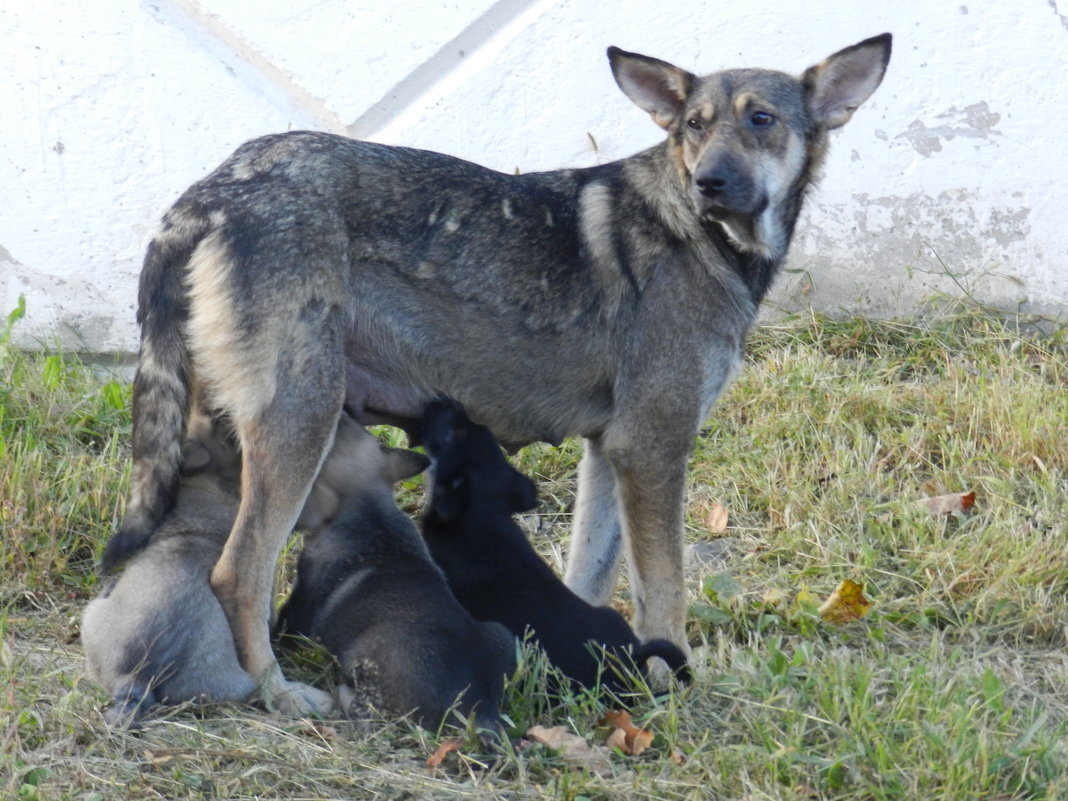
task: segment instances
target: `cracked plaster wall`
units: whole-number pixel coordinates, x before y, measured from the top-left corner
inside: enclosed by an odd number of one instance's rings
[[[815,0],[803,5],[772,0],[597,4],[572,0],[393,0],[116,0],[95,4],[54,1],[0,6],[0,104],[0,186],[0,311],[6,313],[24,292],[30,313],[15,331],[22,344],[56,341],[84,350],[130,352],[136,348],[135,295],[141,255],[157,219],[170,202],[247,138],[283,129],[314,128],[450,153],[508,171],[587,165],[625,156],[658,141],[661,132],[617,91],[603,53],[609,43],[657,56],[699,72],[740,65],[799,71],[847,44],[888,29],[895,34],[895,51],[883,87],[834,138],[822,184],[810,194],[786,271],[770,306],[907,315],[934,293],[969,294],[986,302],[1068,317],[1068,227],[1061,223],[1068,169],[1063,143],[1068,117],[1068,7],[1065,0],[986,0],[958,3]]]

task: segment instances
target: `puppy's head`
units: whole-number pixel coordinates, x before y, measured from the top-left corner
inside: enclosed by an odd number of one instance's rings
[[[438,398],[428,404],[423,417],[422,440],[431,461],[430,498],[426,514],[430,518],[451,521],[468,512],[509,515],[533,509],[537,504],[536,486],[528,477],[519,472],[508,462],[489,429],[470,420],[462,406],[452,399]]]
[[[393,483],[414,476],[426,468],[430,461],[421,454],[404,449],[387,447],[346,413],[342,413],[333,446],[322,467],[298,521],[298,526],[308,529],[318,528],[330,522],[340,509],[346,498],[377,493],[392,493]]]

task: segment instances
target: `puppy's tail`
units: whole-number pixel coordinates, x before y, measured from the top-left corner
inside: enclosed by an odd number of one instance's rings
[[[663,660],[668,666],[676,680],[683,684],[691,683],[693,675],[686,656],[682,649],[667,639],[656,639],[645,642],[635,652],[634,659],[635,663],[643,667],[651,657],[657,657]]]
[[[106,575],[145,547],[162,517],[173,507],[177,491],[182,452],[182,442],[190,406],[189,360],[183,336],[189,305],[184,281],[187,265],[196,247],[211,227],[210,220],[185,209],[173,211],[164,218],[162,229],[149,246],[140,278],[138,320],[141,327],[141,339],[133,392],[132,472],[130,493],[123,521],[104,548],[100,568]]]

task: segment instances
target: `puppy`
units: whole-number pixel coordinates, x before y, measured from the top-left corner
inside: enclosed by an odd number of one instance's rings
[[[347,415],[343,415],[333,450],[313,490],[314,512],[306,510],[301,525],[316,527],[299,558],[295,586],[279,615],[278,632],[308,636],[322,643],[339,660],[344,678],[338,694],[344,713],[351,718],[367,721],[377,714],[407,715],[426,728],[436,729],[454,708],[466,717],[474,714],[478,727],[497,728],[504,681],[515,669],[515,642],[508,630],[495,623],[476,623],[452,595],[439,569],[434,565],[414,524],[395,504],[392,484],[423,470],[428,462],[418,453],[384,447]]]
[[[665,639],[641,644],[622,615],[610,608],[590,605],[572,592],[537,554],[510,515],[535,508],[537,500],[534,482],[511,467],[488,428],[471,422],[460,403],[439,398],[426,406],[421,437],[431,461],[431,486],[429,502],[423,520],[423,535],[431,554],[445,574],[454,595],[476,620],[502,622],[515,636],[524,637],[528,628],[552,664],[573,682],[586,687],[624,688],[624,678],[619,668],[635,668],[643,675],[646,661],[653,656],[663,659],[682,682],[692,677],[682,650]],[[602,668],[601,650],[607,658]]]
[[[209,576],[233,524],[239,503],[240,456],[221,424],[199,417],[192,419],[183,449],[183,464],[176,504],[156,529],[147,548],[132,559],[121,574],[84,610],[81,631],[90,676],[113,695],[103,717],[113,725],[138,726],[148,708],[155,704],[189,701],[244,701],[256,690],[256,682],[241,668],[228,621],[209,585]]]

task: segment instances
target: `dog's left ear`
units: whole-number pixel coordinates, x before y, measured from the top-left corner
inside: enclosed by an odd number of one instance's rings
[[[807,93],[808,108],[819,125],[827,129],[837,128],[848,122],[856,109],[869,98],[882,81],[891,53],[892,37],[890,33],[884,33],[837,52],[822,62],[806,70],[801,79]]]
[[[430,463],[427,457],[416,452],[400,448],[385,448],[386,456],[385,474],[389,482],[393,483],[416,475],[422,472]]]
[[[659,59],[628,52],[615,47],[609,47],[607,52],[614,78],[621,89],[636,105],[648,112],[659,126],[666,129],[681,112],[696,79],[694,75]]]
[[[513,513],[529,511],[537,507],[538,501],[536,486],[532,480],[524,474],[516,472],[513,478],[512,485],[508,497],[509,507]]]

